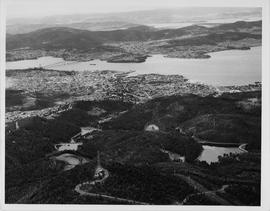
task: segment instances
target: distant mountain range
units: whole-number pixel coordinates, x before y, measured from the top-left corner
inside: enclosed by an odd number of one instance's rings
[[[51,27],[68,27],[85,30],[98,31],[103,31],[129,28],[138,25],[154,26],[160,28],[178,28],[191,25],[207,25],[214,26],[223,23],[229,23],[239,21],[253,21],[261,19],[261,8],[241,8],[237,7],[235,8],[203,7],[185,7],[181,8],[170,8],[154,10],[134,11],[113,13],[65,15],[52,16],[41,18],[27,18],[7,19],[7,33],[11,34],[26,33],[40,29]]]
[[[235,23],[225,24],[209,28],[202,26],[194,25],[176,29],[155,29],[157,28],[141,25],[131,27],[127,29],[107,31],[93,31],[83,30],[66,27],[54,27],[37,30],[29,33],[12,35],[7,33],[6,45],[8,50],[20,48],[42,49],[49,50],[66,49],[89,50],[98,46],[102,46],[103,44],[108,42],[131,41],[146,41],[167,39],[171,39],[185,36],[188,37],[204,36],[197,39],[200,43],[202,39],[206,43],[215,41],[216,38],[218,42],[230,40],[238,40],[248,38],[261,39],[261,27],[262,21],[256,21],[250,22],[240,21]],[[221,35],[221,33],[226,33],[226,35]]]
[[[58,24],[48,23],[50,24],[41,24],[43,23],[37,24],[22,24],[8,25],[7,28],[7,33],[12,34],[17,34],[26,33],[46,28],[59,27],[66,27],[71,28],[84,30],[101,31],[107,31],[120,29],[124,29],[136,26],[138,26],[138,24],[128,23],[130,22],[118,21],[107,21],[105,22],[78,22],[74,23]]]

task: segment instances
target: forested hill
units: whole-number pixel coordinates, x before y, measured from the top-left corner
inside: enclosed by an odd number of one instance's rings
[[[191,38],[195,36],[207,35],[204,39],[212,40],[213,37],[219,37],[219,41],[225,41],[237,38],[241,39],[250,38],[261,39],[261,27],[262,21],[258,21],[248,22],[240,21],[235,23],[225,24],[210,28],[194,25],[176,29],[167,29],[159,30],[155,28],[141,25],[122,30],[104,31],[93,31],[83,30],[65,27],[57,27],[41,29],[39,30],[24,34],[17,34],[15,35],[7,34],[7,50],[10,50],[20,48],[43,49],[47,50],[62,49],[69,49],[90,50],[102,45],[107,42],[132,41],[146,41],[179,38],[185,36],[191,36]],[[230,32],[230,36],[221,36],[218,34],[227,33]]]

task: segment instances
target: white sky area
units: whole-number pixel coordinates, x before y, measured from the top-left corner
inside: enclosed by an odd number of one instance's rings
[[[33,18],[49,16],[57,15],[80,14],[103,13],[114,12],[118,12],[140,10],[147,10],[163,8],[171,8],[187,6],[192,6],[198,4],[199,1],[189,0],[6,0],[7,14],[7,19],[18,18],[22,17],[25,18]],[[249,6],[248,0],[240,0],[240,6]],[[229,0],[223,1],[216,0],[216,2],[227,2],[230,6],[235,1]],[[203,7],[207,1],[205,0],[200,0],[204,2]],[[256,2],[256,0],[253,0],[252,4]],[[218,5],[215,3],[215,6],[220,6]]]
[[[150,0],[7,0],[7,18],[28,17],[39,17],[57,15],[74,14],[97,13],[118,12],[127,11],[142,10],[155,9],[165,7],[169,7],[178,3],[174,0],[169,0],[170,3],[164,1]]]

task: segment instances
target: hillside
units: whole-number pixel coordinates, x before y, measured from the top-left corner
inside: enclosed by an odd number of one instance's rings
[[[61,49],[63,48],[68,49],[72,49],[76,48],[81,49],[87,48],[88,49],[101,45],[101,42],[97,38],[93,36],[91,32],[87,31],[68,28],[56,27],[58,28],[50,28],[38,30],[30,33],[24,34],[12,35],[7,37],[7,49],[22,48],[26,48],[28,47],[36,49],[44,48],[45,49]]]
[[[231,24],[223,24],[217,27],[209,28],[194,25],[192,26],[176,29],[169,29],[159,30],[146,26],[137,26],[122,30],[104,31],[90,31],[64,27],[57,27],[42,29],[32,32],[24,34],[11,35],[7,34],[7,50],[19,48],[46,49],[46,50],[59,49],[71,49],[90,50],[107,42],[140,41],[158,40],[175,38],[187,35],[201,35],[206,33],[209,34],[227,31],[234,32],[234,36],[225,36],[219,37],[218,41],[220,42],[228,40],[234,40],[235,36],[240,37],[237,39],[243,39],[251,37],[251,38],[260,39],[260,36],[255,36],[251,34],[250,29],[257,27],[256,32],[261,28],[261,21],[257,21],[253,22],[238,22]],[[239,29],[245,29],[250,32],[245,34],[239,32]],[[212,37],[211,34],[209,37],[204,38],[211,41]]]
[[[216,98],[212,96],[202,97],[193,95],[164,97],[154,99],[142,104],[136,105],[119,101],[80,101],[74,102],[71,109],[63,112],[53,119],[47,119],[38,117],[19,120],[20,129],[14,130],[14,123],[10,123],[6,128],[6,203],[91,204],[95,203],[108,204],[119,204],[123,203],[116,200],[110,200],[102,197],[82,196],[73,191],[76,185],[92,180],[96,164],[97,151],[100,152],[102,166],[108,170],[110,175],[104,183],[93,186],[90,191],[94,193],[134,200],[141,202],[153,204],[173,204],[183,202],[187,196],[199,192],[219,189],[230,181],[227,191],[218,197],[240,200],[242,205],[251,203],[235,193],[235,186],[240,187],[243,194],[251,194],[257,199],[250,204],[258,204],[260,200],[258,196],[259,190],[258,186],[260,166],[259,157],[260,147],[260,105],[250,106],[248,99],[260,98],[260,91],[247,93],[227,94]],[[234,155],[228,155],[219,158],[220,162],[209,165],[196,160],[202,150],[202,146],[191,136],[195,132],[197,137],[203,137],[215,142],[225,142],[234,140],[238,142],[248,142],[249,150],[257,153],[244,154],[238,157]],[[83,143],[75,153],[67,150],[56,152],[54,145],[64,142],[69,142],[70,138],[79,132],[82,126],[91,126],[99,129],[90,134],[75,140]],[[55,156],[71,153],[75,156],[83,156],[88,162],[80,164],[69,170],[64,170],[67,163],[60,161],[53,161]],[[186,203],[201,204],[223,204],[210,198],[205,199],[197,195]],[[172,160],[164,150],[186,158],[184,163]],[[158,131],[145,131],[145,127],[149,124],[154,124],[160,127]],[[189,182],[193,180],[200,184],[201,190],[194,188],[194,184]],[[215,127],[213,127],[213,116],[215,120]],[[212,129],[211,135],[207,132]],[[236,204],[232,200],[230,204]],[[226,139],[228,133],[230,138]]]
[[[126,113],[120,116],[119,118],[107,123],[103,123],[102,127],[111,130],[131,130],[135,131],[144,129],[147,124],[156,124],[162,131],[173,132],[177,127],[185,134],[196,134],[196,136],[208,141],[228,143],[232,142],[237,143],[249,143],[251,149],[258,150],[260,149],[260,139],[261,141],[260,130],[261,126],[260,121],[260,104],[245,108],[243,104],[248,103],[248,99],[255,98],[260,99],[260,92],[253,92],[249,93],[244,93],[240,95],[226,95],[216,98],[210,96],[206,97],[201,97],[193,95],[158,98],[148,102],[141,106],[135,106]]]
[[[213,30],[238,30],[250,28],[255,27],[261,28],[262,26],[262,21],[254,21],[250,22],[242,21],[236,21],[238,22],[224,24],[214,27]]]
[[[108,31],[127,28],[138,26],[138,24],[136,24],[124,21],[113,21],[107,20],[109,21],[90,22],[92,21],[83,21],[71,23],[56,23],[58,24],[52,23],[39,23],[19,24],[13,24],[7,25],[7,33],[12,34],[23,34],[27,33],[46,28],[57,27],[65,27],[83,30],[96,31]]]

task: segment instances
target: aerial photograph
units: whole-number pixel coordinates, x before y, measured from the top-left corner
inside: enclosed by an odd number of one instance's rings
[[[112,0],[7,0],[6,28],[5,111],[5,199],[6,204],[129,205],[172,205],[261,206],[261,167],[262,61],[262,7],[232,7],[184,6],[156,1]]]

